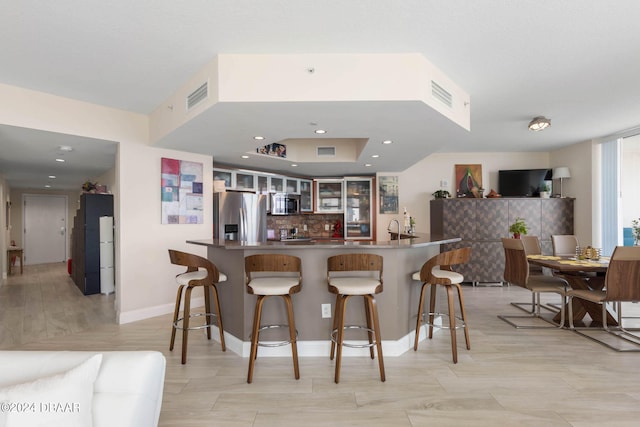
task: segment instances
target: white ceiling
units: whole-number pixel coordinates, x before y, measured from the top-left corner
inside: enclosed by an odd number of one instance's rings
[[[71,1],[4,0],[0,17],[0,83],[26,88],[136,112],[149,113],[219,53],[268,54],[335,53],[421,53],[471,96],[471,132],[463,132],[438,118],[422,116],[414,109],[386,109],[372,104],[346,105],[339,115],[331,103],[311,103],[307,106],[271,105],[269,121],[261,119],[261,111],[249,105],[211,109],[206,120],[181,129],[183,150],[212,153],[214,160],[241,164],[234,146],[244,146],[247,136],[238,131],[259,123],[263,133],[284,138],[308,136],[287,134],[293,119],[313,121],[319,115],[332,130],[331,137],[376,137],[384,133],[399,141],[381,152],[378,144],[364,149],[362,162],[320,168],[325,174],[358,172],[375,149],[381,156],[367,172],[400,170],[432,152],[544,151],[640,126],[640,30],[638,26],[640,3],[636,0],[603,1],[599,0],[482,0],[406,0],[402,1],[364,0],[149,0]],[[41,186],[41,176],[51,174],[43,163],[30,168],[28,163],[66,141],[81,144],[86,168],[105,151],[116,152],[112,143],[6,127],[0,127],[0,170],[12,187]],[[543,132],[528,132],[526,125],[537,114],[552,119],[552,126]],[[80,183],[112,166],[113,157],[109,166],[100,161],[98,173],[86,169],[73,176]],[[317,174],[315,168],[304,166],[297,173]],[[28,181],[27,171],[37,172],[40,181]],[[281,164],[268,165],[277,170]]]

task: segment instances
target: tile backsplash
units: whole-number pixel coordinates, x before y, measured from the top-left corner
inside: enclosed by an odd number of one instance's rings
[[[333,233],[332,229],[337,221],[343,222],[343,214],[305,214],[303,215],[286,215],[282,216],[276,215],[267,215],[267,228],[275,230],[275,236],[279,239],[279,229],[283,228],[288,229],[297,227],[299,235],[307,237],[331,237]],[[327,223],[329,226],[329,231],[324,230]],[[304,231],[304,225],[307,225],[307,231]]]

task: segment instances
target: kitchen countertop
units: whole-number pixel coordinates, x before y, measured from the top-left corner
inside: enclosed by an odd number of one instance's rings
[[[460,238],[449,238],[445,239],[440,236],[432,235],[424,233],[416,233],[414,237],[397,240],[373,241],[362,241],[354,240],[334,239],[323,237],[307,239],[309,238],[281,241],[253,242],[227,241],[216,239],[188,240],[187,243],[210,247],[223,248],[229,250],[254,248],[267,249],[280,249],[289,248],[294,245],[297,248],[313,248],[332,249],[357,247],[363,249],[369,248],[376,249],[396,249],[417,248],[456,242],[460,241]]]

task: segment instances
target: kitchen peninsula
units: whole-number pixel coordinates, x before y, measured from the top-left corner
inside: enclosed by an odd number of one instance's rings
[[[213,239],[186,241],[190,244],[207,246],[208,256],[229,279],[218,287],[222,310],[227,348],[245,357],[249,356],[250,336],[256,297],[245,292],[244,258],[250,255],[277,251],[300,257],[302,261],[302,291],[293,296],[294,309],[298,334],[298,349],[300,356],[328,356],[330,344],[329,337],[332,326],[332,318],[322,318],[321,304],[330,304],[333,311],[336,297],[328,292],[326,280],[327,257],[341,253],[368,252],[384,256],[383,292],[376,296],[378,307],[385,356],[397,356],[408,350],[412,345],[419,294],[419,286],[411,278],[411,274],[420,269],[424,262],[439,252],[442,244],[459,242],[459,238],[445,239],[427,234],[418,234],[411,238],[389,241],[304,240],[300,241],[251,243]],[[263,324],[284,324],[286,319],[284,307],[276,298],[264,303]],[[347,323],[363,325],[364,319],[361,307],[352,306],[347,314]],[[261,355],[281,355],[290,357],[289,347],[260,347]],[[368,354],[368,349],[350,349],[352,354]]]

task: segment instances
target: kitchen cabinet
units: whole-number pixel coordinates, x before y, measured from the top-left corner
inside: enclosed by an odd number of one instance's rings
[[[344,193],[343,195],[344,179],[319,179],[315,181],[315,186],[316,204],[314,213],[344,213],[343,203]]]
[[[256,191],[256,175],[252,173],[240,172],[235,172],[235,189],[241,191]]]
[[[313,212],[313,181],[311,180],[299,179],[300,201],[300,212]]]
[[[225,189],[229,190],[230,189],[235,189],[236,182],[235,181],[235,172],[231,170],[223,169],[213,169],[213,180],[223,180],[225,183]]]
[[[286,193],[291,194],[300,194],[299,189],[299,180],[294,178],[286,178],[285,183],[286,181]]]
[[[464,276],[466,282],[502,282],[504,270],[504,252],[502,247],[501,238],[510,237],[509,226],[519,217],[524,219],[528,228],[528,235],[539,236],[543,254],[552,255],[551,234],[574,234],[574,199],[568,198],[460,198],[456,199],[437,199],[430,202],[431,235],[446,238],[460,237],[462,241],[443,245],[443,251],[453,250],[461,247],[472,246],[471,262],[456,266],[456,270]]]
[[[269,192],[269,177],[266,175],[259,175],[259,173],[256,177],[256,192],[259,194],[268,194]]]
[[[280,176],[273,176],[269,177],[269,190],[270,192],[281,193],[285,191],[285,178]]]
[[[344,231],[346,239],[369,239],[373,238],[373,214],[372,210],[373,194],[373,178],[345,178],[344,182],[345,194]]]

